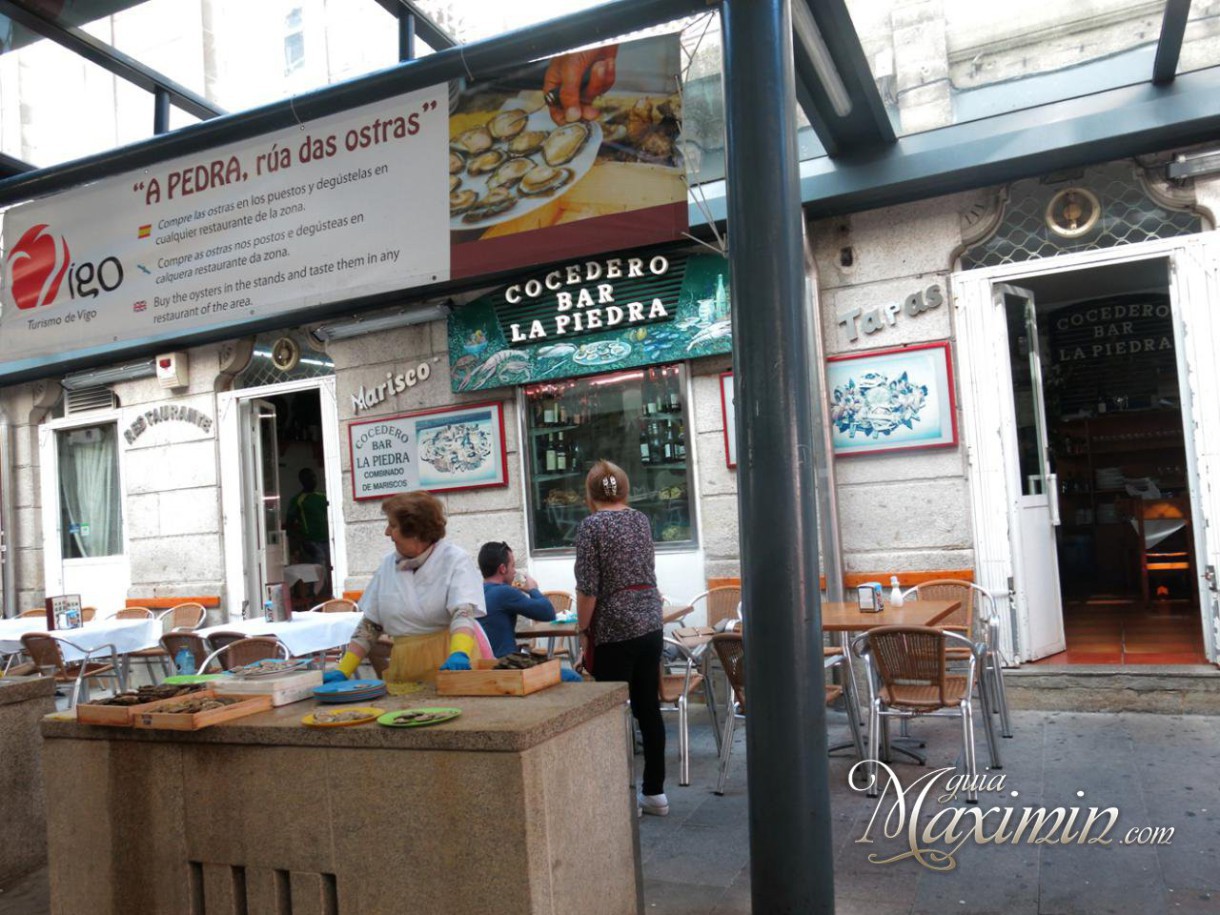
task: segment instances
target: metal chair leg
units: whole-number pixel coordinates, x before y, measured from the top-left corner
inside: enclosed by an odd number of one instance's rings
[[[679,742],[680,772],[679,785],[684,787],[690,785],[689,766],[689,743],[687,697],[683,695],[678,698],[679,728]]]
[[[978,680],[981,709],[991,768],[996,769],[1002,768],[1002,762],[996,737],[993,715],[995,706],[995,698],[992,684],[988,682],[985,668]]]
[[[724,785],[727,778],[727,770],[732,747],[735,724],[735,716],[730,706],[726,722],[720,755],[719,775],[715,794],[722,796],[724,792]]]
[[[985,660],[989,661],[990,670],[995,683],[994,693],[996,698],[996,703],[1001,721],[1001,737],[1012,738],[1013,734],[1010,721],[1002,668],[998,658],[994,652],[990,652]]]
[[[974,733],[972,711],[972,705],[968,697],[961,702],[963,745],[963,760],[968,780],[969,789],[966,793],[967,803],[978,803],[978,794],[975,788],[977,777],[977,765],[974,742]]]
[[[879,700],[870,701],[869,714],[869,739],[870,743],[866,769],[869,779],[868,783],[867,796],[872,797],[878,797],[878,762],[882,751],[881,720]]]

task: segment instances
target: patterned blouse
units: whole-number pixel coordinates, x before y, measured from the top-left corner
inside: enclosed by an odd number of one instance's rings
[[[577,531],[575,573],[577,592],[597,599],[592,635],[595,644],[624,641],[662,629],[662,599],[656,585],[655,558],[650,521],[647,516],[633,509],[594,512],[582,521]]]

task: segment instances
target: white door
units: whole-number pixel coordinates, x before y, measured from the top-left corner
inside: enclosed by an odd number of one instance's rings
[[[282,529],[278,468],[279,462],[277,419],[275,405],[267,400],[252,399],[241,402],[242,476],[244,542],[246,553],[246,594],[251,606],[250,613],[257,613],[266,597],[266,584],[283,581],[282,571],[285,560],[284,533]]]
[[[1028,379],[1019,378],[1013,370],[1021,368],[1019,350],[1009,334],[1008,351],[1015,355],[997,365],[997,374],[1007,376],[1006,384],[1012,395],[1004,401],[1009,409],[1005,418],[1008,484],[1017,526],[1017,604],[1026,629],[1022,655],[1032,661],[1066,649],[1057,561],[1056,529],[1059,524],[1057,479],[1050,469],[1037,320],[1033,295],[1027,290],[1003,283],[992,286],[993,306],[1001,311],[1005,321],[996,323],[1001,327],[1020,327],[1028,353]]]
[[[40,448],[44,542],[44,581],[47,595],[80,594],[83,605],[97,608],[100,615],[109,615],[124,607],[130,586],[130,565],[126,543],[120,440],[116,420],[94,417],[91,422],[52,423],[40,429]]]
[[[1220,390],[1220,314],[1220,283],[1216,274],[1220,266],[1220,238],[1210,233],[1192,238],[1190,244],[1172,254],[1171,298],[1175,317],[1175,345],[1178,361],[1179,382],[1183,396],[1182,416],[1192,507],[1195,555],[1204,558],[1197,566],[1204,644],[1208,657],[1214,661],[1220,653],[1220,595],[1216,579],[1220,564],[1220,410],[1216,409]]]

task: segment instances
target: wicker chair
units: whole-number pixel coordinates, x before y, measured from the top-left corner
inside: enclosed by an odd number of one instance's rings
[[[83,607],[81,611],[81,620],[82,624],[91,622],[97,617],[97,609],[94,607]]]
[[[1003,674],[1003,658],[999,648],[999,619],[994,597],[990,592],[973,582],[951,579],[938,579],[917,585],[904,593],[904,597],[929,600],[961,600],[963,609],[948,618],[948,624],[937,626],[961,634],[984,647],[981,670],[979,675],[980,689],[985,690],[984,707],[1000,716],[1002,737],[1013,737],[1010,720]],[[949,658],[958,661],[965,660],[969,652],[957,647],[949,647]]]
[[[325,613],[334,612],[359,612],[359,605],[354,601],[343,598],[334,598],[318,604],[310,608],[310,612],[321,612]]]
[[[547,640],[549,644],[545,648],[538,645],[539,640],[532,640],[529,644],[529,653],[535,657],[545,659],[569,657],[571,653],[569,648],[555,648],[554,644],[556,640],[553,636]],[[575,603],[573,595],[566,591],[548,590],[541,593],[547,598],[555,609],[556,615],[567,613],[571,611]],[[533,621],[520,616],[517,623],[522,626],[529,626]],[[570,658],[571,664],[576,665],[577,658]],[[524,641],[518,645],[525,645]]]
[[[677,650],[680,661],[680,673],[671,673],[663,660],[658,691],[663,710],[671,710],[664,707],[671,704],[678,713],[679,719],[678,731],[680,769],[679,786],[690,785],[689,766],[688,700],[691,690],[699,687],[703,681],[703,674],[696,671],[697,658],[679,642],[666,637],[665,643]]]
[[[48,672],[57,683],[74,683],[69,699],[69,707],[73,707],[83,698],[88,698],[88,680],[96,678],[105,677],[114,679],[116,693],[123,689],[119,668],[119,659],[112,644],[90,650],[86,650],[68,640],[61,640],[44,633],[27,633],[20,637],[25,651],[39,671]],[[63,659],[62,644],[67,644],[85,655],[81,661],[69,663]],[[93,655],[104,654],[109,657],[108,661],[93,661]]]
[[[864,660],[868,671],[869,693],[869,720],[868,797],[878,796],[878,759],[888,755],[888,718],[903,718],[956,715],[962,719],[962,757],[970,786],[975,784],[977,773],[974,734],[972,697],[977,660],[982,648],[961,634],[931,627],[889,626],[874,629],[855,638],[852,643],[852,653]],[[950,670],[949,647],[965,647],[970,655],[964,676]],[[977,803],[977,791],[966,791],[967,802]]]
[[[196,672],[200,672],[210,652],[208,645],[203,637],[193,632],[171,632],[163,635],[160,640],[162,655],[175,665],[179,653],[183,648],[187,649],[193,657]]]
[[[161,624],[163,635],[175,632],[189,631],[199,628],[206,618],[206,610],[203,605],[196,602],[184,602],[160,613],[157,617]],[[155,682],[153,663],[158,661],[167,677],[173,672],[173,659],[171,655],[166,654],[163,647],[154,647],[130,652],[127,657],[144,661],[148,668],[150,679]]]
[[[130,607],[119,610],[115,613],[112,618],[118,620],[141,619],[147,620],[152,618],[154,614],[150,609],[141,607]]]
[[[26,618],[45,617],[46,613],[45,609],[34,609],[25,611],[19,614],[18,618]]]
[[[291,656],[288,647],[274,637],[243,637],[233,641],[229,641],[212,651],[198,668],[199,673],[205,673],[208,666],[215,660],[226,670],[247,665],[262,660],[280,658],[286,659]]]
[[[711,644],[723,670],[730,689],[723,734],[720,744],[719,771],[715,793],[723,796],[737,717],[745,718],[745,658],[743,634],[739,631],[717,633],[712,639]],[[833,684],[825,684],[825,700],[828,705],[843,695],[843,687]],[[839,653],[826,656],[825,665],[826,670],[845,661],[845,656]]]
[[[706,617],[705,626],[716,627],[721,624],[738,618],[738,608],[741,603],[741,588],[737,586],[724,586],[714,588],[697,595],[688,602],[696,612],[702,603]]]

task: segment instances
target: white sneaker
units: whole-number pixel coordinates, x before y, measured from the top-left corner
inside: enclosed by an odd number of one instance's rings
[[[656,795],[646,795],[640,794],[638,797],[638,805],[639,813],[660,816],[667,816],[670,809],[666,795],[663,793]]]

